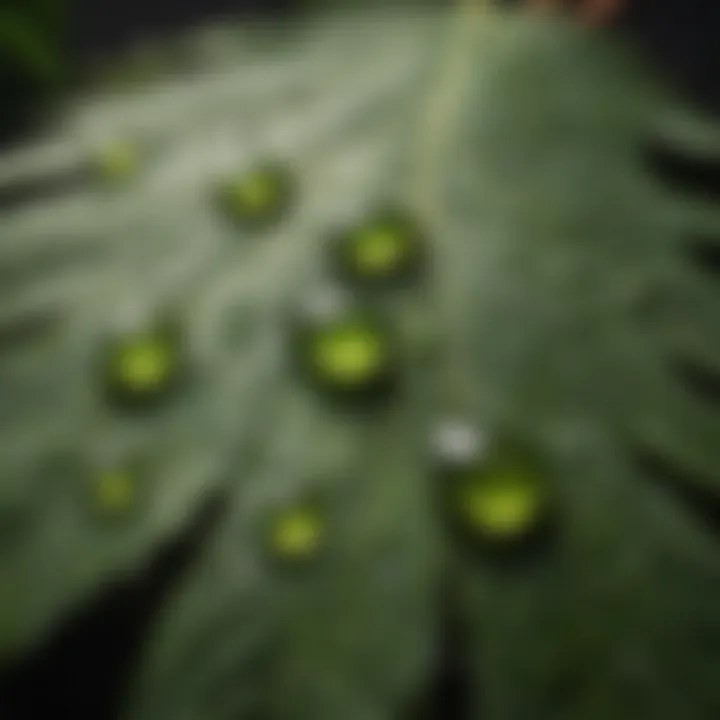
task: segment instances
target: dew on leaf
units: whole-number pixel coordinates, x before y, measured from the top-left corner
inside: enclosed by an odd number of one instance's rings
[[[148,457],[143,454],[133,454],[128,456],[115,456],[86,463],[81,475],[82,479],[81,487],[85,505],[91,514],[103,520],[120,521],[136,516],[146,506],[154,472]]]
[[[92,484],[92,495],[94,508],[101,514],[113,516],[124,515],[132,509],[135,503],[137,493],[136,478],[131,470],[126,468],[115,468],[101,471]]]
[[[386,361],[386,348],[383,339],[371,326],[355,323],[318,332],[314,339],[311,351],[317,372],[335,384],[352,385],[364,383],[382,371]]]
[[[219,191],[220,204],[224,212],[234,221],[249,228],[259,228],[271,225],[280,220],[290,207],[293,193],[293,180],[288,170],[280,165],[268,163],[259,165],[223,182]]]
[[[319,509],[310,504],[299,504],[277,510],[270,519],[268,526],[267,540],[270,552],[275,558],[284,562],[303,563],[315,558],[321,549],[325,536],[325,522]]]
[[[333,259],[338,273],[349,282],[360,285],[372,286],[401,284],[417,278],[422,266],[426,250],[422,234],[411,220],[398,214],[389,213],[377,217],[363,225],[349,229],[336,238],[333,249]]]
[[[99,149],[94,158],[94,164],[97,172],[102,180],[111,184],[123,184],[137,175],[140,165],[140,150],[133,142],[126,140],[116,140]]]
[[[398,348],[392,326],[387,317],[376,308],[360,302],[346,289],[331,284],[316,288],[291,309],[291,326],[289,335],[291,360],[295,368],[310,385],[333,401],[375,405],[388,399],[395,388],[398,377]]]
[[[304,327],[297,334],[298,351],[300,366],[312,384],[335,395],[361,397],[375,396],[389,390],[396,368],[395,352],[389,331],[379,319],[357,309],[321,323]]]
[[[469,423],[456,422],[443,424],[436,434],[434,451],[439,472],[443,500],[451,525],[466,539],[493,543],[504,543],[522,539],[533,533],[545,520],[549,506],[548,486],[543,476],[524,456],[501,444],[493,442],[482,432]]]
[[[108,346],[105,357],[105,378],[107,391],[112,402],[116,405],[126,407],[145,407],[157,404],[166,399],[177,385],[182,373],[184,362],[183,352],[178,333],[168,329],[153,329],[116,338]]]

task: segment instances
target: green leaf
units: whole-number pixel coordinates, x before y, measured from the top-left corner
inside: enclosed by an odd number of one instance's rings
[[[699,297],[718,297],[688,260],[687,241],[702,228],[701,202],[674,195],[652,174],[643,152],[664,119],[664,96],[611,46],[567,28],[524,24],[497,33],[475,48],[473,77],[460,104],[443,169],[441,213],[446,242],[438,293],[448,301],[443,319],[455,348],[447,369],[449,398],[457,395],[484,426],[509,431],[546,459],[557,493],[557,533],[534,565],[502,574],[496,564],[464,562],[458,580],[465,592],[467,622],[474,626],[476,666],[484,687],[477,711],[498,718],[692,717],[711,718],[720,700],[701,675],[683,671],[679,658],[701,667],[705,651],[695,647],[699,626],[716,633],[716,615],[704,602],[717,591],[716,538],[708,535],[694,515],[633,461],[638,447],[671,460],[687,473],[682,478],[718,497],[720,413],[707,397],[696,396],[673,370],[681,334],[704,334],[704,354],[718,371],[718,333],[705,322]],[[671,139],[680,153],[688,140],[674,129]]]
[[[14,655],[35,645],[108,581],[138,571],[211,492],[227,498],[226,514],[152,629],[125,711],[135,720],[220,720],[243,717],[322,720],[402,717],[433,678],[442,622],[437,596],[451,596],[466,639],[461,655],[474,696],[471,716],[503,720],[668,718],[715,720],[720,700],[711,671],[719,653],[717,540],[687,498],[687,491],[718,499],[720,412],[678,372],[678,360],[719,371],[718,285],[690,260],[693,236],[720,230],[720,213],[707,201],[656,177],[645,149],[658,137],[675,152],[710,152],[718,146],[716,128],[683,110],[610,39],[554,21],[537,23],[462,5],[450,14],[404,9],[325,15],[293,26],[208,29],[182,42],[193,69],[120,91],[106,87],[78,102],[54,135],[6,155],[0,165],[0,265],[14,270],[2,289],[2,329],[50,312],[55,321],[5,336],[0,357],[2,577],[15,590],[1,604],[4,651]],[[252,178],[258,167],[282,168],[293,183],[293,203],[278,203],[270,185],[261,186],[261,223],[232,221],[216,194],[229,180]],[[389,238],[422,242],[422,273],[401,273],[403,282],[368,283],[367,267],[389,271],[406,246],[370,232],[389,207],[409,234]],[[121,162],[122,183],[104,183],[95,166],[118,148],[132,148],[132,168]],[[108,403],[108,381],[123,392],[159,402]]]

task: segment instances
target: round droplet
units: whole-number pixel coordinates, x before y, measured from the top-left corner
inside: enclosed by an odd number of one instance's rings
[[[121,184],[131,179],[137,174],[140,164],[140,155],[137,146],[129,141],[118,140],[108,144],[99,150],[95,159],[95,164],[98,173],[102,180],[114,184]]]
[[[420,231],[411,220],[398,214],[387,213],[361,226],[348,230],[337,239],[334,249],[334,260],[339,273],[348,281],[363,285],[393,285],[403,283],[416,278],[422,266],[426,250],[424,240]]]
[[[394,348],[387,330],[378,320],[359,313],[340,317],[305,329],[299,336],[301,364],[310,380],[317,386],[332,393],[345,396],[365,396],[387,389],[395,370]]]
[[[463,523],[469,528],[489,538],[499,540],[513,539],[525,534],[537,524],[543,514],[545,503],[545,497],[542,484],[529,470],[512,464],[500,465],[483,472],[470,473],[458,483],[456,498],[458,512]]]
[[[106,354],[106,385],[110,397],[117,405],[136,407],[154,405],[168,396],[171,390],[175,388],[181,375],[183,360],[179,339],[174,332],[157,330],[132,334],[118,338],[111,342]]]
[[[313,340],[312,359],[317,373],[322,375],[331,383],[344,386],[353,386],[366,383],[381,372],[387,360],[387,351],[385,342],[375,329],[364,324],[356,323],[318,332]]]
[[[280,219],[290,206],[293,187],[292,178],[287,170],[275,164],[266,164],[249,170],[225,182],[220,189],[220,201],[225,212],[234,220],[246,226],[256,228],[272,224]]]
[[[325,534],[325,523],[319,510],[310,506],[298,506],[279,510],[271,520],[269,530],[269,543],[272,554],[280,560],[294,562],[304,562],[316,557],[322,546]]]
[[[434,450],[440,477],[440,491],[452,526],[464,540],[506,544],[529,537],[544,523],[549,511],[549,486],[536,464],[529,461],[527,454],[518,452],[505,443],[497,443],[470,423],[449,422],[440,427],[435,437]]]

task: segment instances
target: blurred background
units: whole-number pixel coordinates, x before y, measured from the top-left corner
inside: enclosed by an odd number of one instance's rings
[[[271,18],[302,13],[330,0],[102,0],[3,0],[0,16],[0,89],[3,99],[0,111],[0,141],[7,142],[31,130],[36,119],[65,92],[91,74],[98,64],[130,48],[168,36],[198,24],[229,16]],[[621,0],[613,3],[612,17],[607,21],[612,28],[624,33],[652,62],[694,102],[720,115],[720,53],[717,40],[720,35],[720,4],[714,0]],[[582,16],[583,7],[594,0],[502,0],[512,6],[552,5],[566,12]],[[436,4],[447,5],[449,0],[434,0]]]

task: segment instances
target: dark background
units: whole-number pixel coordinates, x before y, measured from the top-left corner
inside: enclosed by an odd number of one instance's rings
[[[615,24],[621,30],[697,102],[720,115],[720,0],[627,0],[628,8]],[[176,29],[190,26],[199,20],[233,14],[259,15],[266,17],[298,11],[309,4],[307,0],[79,0],[72,30],[72,45],[79,62],[88,62],[92,57],[113,51],[142,36],[154,37],[167,34]],[[507,0],[511,5],[518,0]]]
[[[165,36],[178,29],[190,27],[199,21],[231,15],[261,16],[270,17],[291,11],[300,5],[296,0],[78,0],[76,16],[73,21],[72,34],[73,49],[81,61],[115,50],[141,37]]]
[[[298,14],[316,4],[350,3],[354,0],[44,0],[55,4],[66,18],[64,30],[52,42],[64,46],[57,52],[68,67],[63,69],[67,82],[48,83],[33,75],[0,45],[0,146],[35,132],[50,116],[58,94],[61,98],[69,85],[80,83],[102,63],[96,62],[143,41],[152,42],[199,23],[230,16],[271,18]],[[720,0],[626,0],[627,9],[615,22],[615,28],[626,35],[634,45],[695,103],[720,117]],[[0,0],[24,9],[43,0]],[[569,8],[583,0],[563,0]],[[497,0],[513,5],[523,0]],[[383,0],[355,0],[378,4]],[[435,0],[450,3],[454,0]]]

